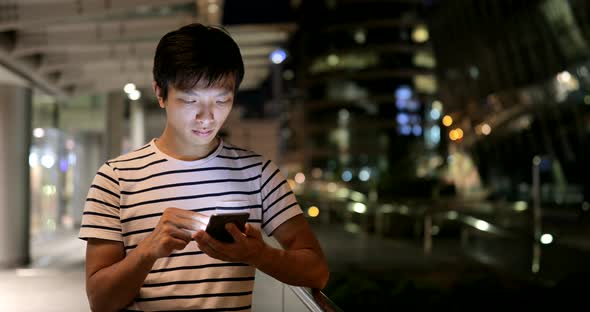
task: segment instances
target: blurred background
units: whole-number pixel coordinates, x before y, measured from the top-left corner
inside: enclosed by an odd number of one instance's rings
[[[88,189],[99,166],[108,159],[137,148],[160,134],[166,121],[151,89],[153,56],[158,40],[166,33],[192,21],[224,26],[239,43],[247,71],[233,110],[221,134],[229,142],[271,158],[281,167],[325,250],[332,274],[324,295],[344,311],[410,307],[502,306],[515,300],[539,307],[554,302],[582,302],[590,276],[590,162],[590,2],[579,0],[251,0],[125,0],[0,0],[0,307],[4,311],[23,311],[23,306],[59,311],[87,310],[83,270],[84,243],[76,238]],[[261,303],[255,303],[254,311],[267,311]],[[56,280],[67,286],[55,288]]]

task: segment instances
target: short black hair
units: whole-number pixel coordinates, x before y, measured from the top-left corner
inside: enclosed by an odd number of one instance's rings
[[[240,50],[237,44],[226,30],[219,26],[207,26],[197,23],[193,23],[170,32],[163,36],[157,46],[154,59],[153,79],[161,90],[160,96],[165,100],[168,93],[168,88],[171,84],[175,89],[186,91],[193,88],[198,84],[210,86],[222,83],[227,77],[235,77],[234,92],[238,89],[244,75],[244,65]]]

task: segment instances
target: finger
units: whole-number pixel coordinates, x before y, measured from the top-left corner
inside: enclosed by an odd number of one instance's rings
[[[260,231],[256,228],[250,225],[251,224],[246,224],[244,234],[249,237],[260,238],[262,237],[262,235]]]
[[[170,207],[166,209],[164,213],[167,217],[168,220],[173,222],[179,227],[186,228],[190,230],[197,230],[205,228],[209,221],[209,216],[190,210],[183,209]]]
[[[204,242],[203,236],[211,237],[210,236],[205,230],[200,230],[195,232],[192,235],[192,239],[196,241],[197,243],[202,242]]]
[[[213,249],[218,251],[223,249],[226,244],[218,241],[213,238],[207,233],[204,231],[200,231],[196,233],[196,240],[198,244],[210,246]]]
[[[226,229],[230,234],[233,238],[235,242],[242,242],[244,239],[245,241],[245,235],[239,230],[235,224],[231,223],[224,224]]]
[[[168,244],[169,248],[171,248],[174,250],[183,250],[186,246],[188,243],[187,241],[175,237],[171,237]]]
[[[174,238],[183,240],[184,242],[188,243],[192,240],[192,236],[190,231],[179,229],[175,229],[170,232],[170,236],[174,237]]]
[[[206,244],[207,237],[209,237],[208,232],[207,234],[204,230],[200,230],[198,231],[192,235],[193,239],[199,244]]]
[[[180,214],[181,217],[188,219],[194,220],[206,225],[209,221],[210,217],[208,216],[192,210],[183,210]]]
[[[217,244],[216,246],[217,241],[213,239],[210,235],[204,231],[198,231],[194,236],[198,246],[200,250],[215,258],[220,259],[222,258],[222,253],[220,253],[216,248]]]
[[[221,254],[212,248],[210,245],[206,244],[201,244],[197,243],[199,249],[211,257],[214,258],[221,260],[225,260],[226,258]]]
[[[187,243],[187,241],[179,239],[176,239],[177,243],[175,247],[175,250],[182,250],[186,248],[186,247],[190,242],[189,240]]]
[[[180,229],[184,229],[193,231],[197,231],[205,228],[207,223],[203,223],[191,218],[186,218],[177,216],[169,219],[168,220],[169,223]]]

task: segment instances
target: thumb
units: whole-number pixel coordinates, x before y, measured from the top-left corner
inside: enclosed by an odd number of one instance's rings
[[[225,224],[225,227],[226,229],[230,234],[236,242],[244,240],[245,238],[244,234],[238,229],[236,225],[230,222],[230,223]]]
[[[246,224],[244,234],[245,232],[246,236],[255,238],[257,239],[261,239],[262,237],[261,232],[257,229],[253,227],[249,224]]]

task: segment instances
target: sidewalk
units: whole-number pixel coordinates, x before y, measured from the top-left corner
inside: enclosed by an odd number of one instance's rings
[[[84,242],[77,238],[77,232],[63,232],[55,235],[49,239],[33,242],[31,248],[32,265],[26,267],[8,270],[0,270],[0,311],[13,312],[43,311],[48,312],[79,312],[90,311],[85,294],[84,257],[85,247]]]
[[[77,232],[64,232],[32,242],[31,247],[32,264],[27,267],[8,270],[0,270],[0,312],[83,312],[90,311],[85,291],[85,280],[84,263],[85,243],[77,238]],[[265,312],[285,311],[285,304],[289,311],[296,312],[308,311],[302,302],[290,291],[286,291],[284,285],[263,273],[257,270],[252,311]]]

